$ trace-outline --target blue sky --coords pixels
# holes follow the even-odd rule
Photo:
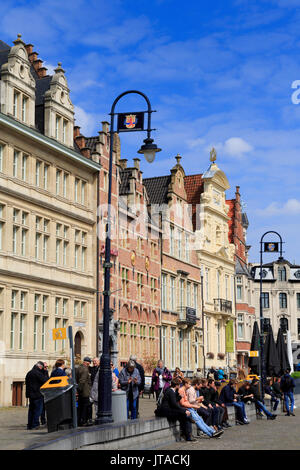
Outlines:
[[[39,0],[3,1],[0,5],[0,23],[1,39],[10,45],[19,32],[25,42],[34,44],[34,48],[51,72],[59,60],[63,64],[71,91],[71,97],[76,109],[76,122],[86,135],[97,135],[102,120],[108,120],[112,101],[123,91],[136,88],[149,96],[153,108],[159,111],[153,115],[153,125],[157,130],[154,134],[155,140],[162,150],[153,164],[141,163],[145,177],[168,174],[170,169],[175,163],[174,156],[180,152],[186,174],[202,173],[209,166],[209,150],[214,145],[218,152],[217,163],[226,174],[231,186],[227,198],[234,197],[235,188],[238,184],[249,220],[248,243],[252,246],[249,258],[252,262],[259,260],[259,239],[266,230],[279,231],[284,241],[285,258],[300,264],[299,240],[300,199],[299,188],[300,166],[300,104],[292,103],[292,83],[300,78],[300,0],[216,0],[212,2],[200,0],[185,2],[174,0],[105,1],[101,0]],[[141,133],[122,135],[122,158],[133,159],[145,136]],[[118,111],[140,110],[144,108],[144,101],[138,96],[129,96],[119,103]],[[270,255],[265,254],[265,261],[271,261]]]

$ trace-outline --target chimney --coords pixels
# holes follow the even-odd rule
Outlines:
[[[74,127],[74,139],[78,136],[80,135],[80,126],[76,125]]]
[[[33,51],[33,45],[31,44],[27,44],[26,46],[25,44],[25,48],[26,50],[28,55],[32,53]]]
[[[140,170],[140,160],[139,158],[135,158],[133,159],[134,163],[134,167],[139,170]]]
[[[122,169],[126,169],[127,167],[127,161],[129,160],[125,159],[120,159],[119,162]]]
[[[91,153],[90,155],[91,149],[87,147],[82,147],[84,148],[80,148],[80,151],[83,156],[90,159],[91,157]]]
[[[39,77],[39,78],[43,78],[43,77],[47,76],[47,68],[45,67],[40,67],[37,71],[37,73]]]
[[[109,132],[109,123],[106,121],[102,121],[102,131],[106,134],[110,133]]]
[[[28,58],[31,63],[32,63],[36,60],[37,60],[38,53],[36,52],[30,52],[32,53],[28,54]]]
[[[84,149],[86,145],[85,138],[82,134],[79,134],[79,135],[75,137],[76,144],[77,144],[80,149]]]

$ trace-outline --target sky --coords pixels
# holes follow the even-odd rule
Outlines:
[[[75,108],[76,123],[85,136],[96,135],[101,128],[101,121],[109,121],[112,103],[119,94],[127,90],[139,90],[148,96],[152,106],[157,112],[152,115],[153,135],[155,142],[161,149],[153,163],[141,162],[144,177],[167,175],[176,162],[174,158],[179,152],[186,174],[204,173],[209,165],[209,151],[213,145],[217,151],[217,164],[225,172],[231,187],[227,192],[227,199],[235,198],[235,188],[239,185],[244,208],[249,220],[247,244],[251,245],[249,262],[259,262],[260,239],[266,231],[274,231],[280,234],[284,243],[284,257],[293,263],[300,264],[299,236],[300,206],[299,182],[300,174],[300,0],[190,0],[186,2],[175,0],[112,0],[108,1],[98,0],[3,0],[0,4],[0,39],[9,44],[20,34],[25,43],[31,43],[51,75],[58,62],[62,62]],[[121,134],[122,157],[132,161],[146,136],[141,132]],[[128,95],[119,102],[116,112],[146,110],[146,102],[139,95]],[[277,235],[269,234],[263,241],[278,241]],[[264,262],[273,261],[274,255],[264,254]]]

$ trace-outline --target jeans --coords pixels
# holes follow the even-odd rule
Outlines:
[[[271,404],[273,408],[273,411],[276,411],[279,403],[281,401],[277,398],[273,397],[271,399]]]
[[[195,422],[197,427],[206,434],[210,436],[212,436],[215,432],[209,426],[204,423],[203,419],[202,419],[194,408],[188,408],[188,410],[191,414],[192,418]]]
[[[259,410],[264,412],[268,417],[272,416],[272,413],[269,411],[267,409],[263,403],[258,400],[256,400],[255,403]]]
[[[42,397],[37,399],[29,399],[28,420],[27,429],[32,429],[39,426],[40,424],[39,420],[42,412],[43,406],[44,401]]]
[[[293,413],[294,407],[294,397],[293,392],[289,391],[291,392],[284,392],[284,399],[287,412],[288,413]],[[289,400],[290,402],[290,407],[289,404]]]
[[[233,403],[228,403],[225,405],[230,406],[234,406],[236,410],[237,414],[237,419],[243,421],[247,419],[245,408],[245,404],[242,402],[231,402]]]
[[[128,396],[127,401],[127,416],[129,420],[129,411],[131,411],[131,419],[137,419],[137,398],[135,399],[130,399]]]

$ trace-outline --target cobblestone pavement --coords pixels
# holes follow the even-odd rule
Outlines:
[[[296,417],[286,417],[283,412],[279,412],[276,421],[269,421],[265,418],[257,421],[254,417],[248,426],[234,426],[226,430],[221,439],[202,439],[192,443],[188,443],[183,441],[159,448],[154,449],[181,451],[179,450],[290,450],[300,450],[300,404],[298,403],[295,411]],[[47,433],[47,426],[36,430],[29,431],[26,429],[28,408],[24,407],[10,407],[8,408],[0,408],[0,450],[21,450],[30,445],[31,442],[39,436],[44,437]],[[140,418],[149,418],[154,417],[155,399],[149,397],[140,399]]]
[[[28,407],[7,407],[1,408],[0,406],[0,450],[21,450],[30,445],[31,442],[39,436],[44,436],[48,434],[47,427],[41,427],[40,429],[28,431],[27,428],[27,423]],[[140,399],[140,418],[149,418],[154,417],[154,410],[156,406],[154,398],[148,396]]]
[[[294,450],[300,450],[300,408],[298,404],[298,407],[295,411],[295,417],[290,416],[288,417],[280,411],[275,421],[267,420],[265,417],[260,420],[253,418],[249,425],[239,426],[233,426],[225,431],[220,439],[209,439],[203,438],[194,442],[185,442],[187,441],[175,442],[169,446],[165,446],[160,450],[173,450],[171,451],[189,450],[193,451],[198,450]],[[155,451],[159,450],[156,447]]]

